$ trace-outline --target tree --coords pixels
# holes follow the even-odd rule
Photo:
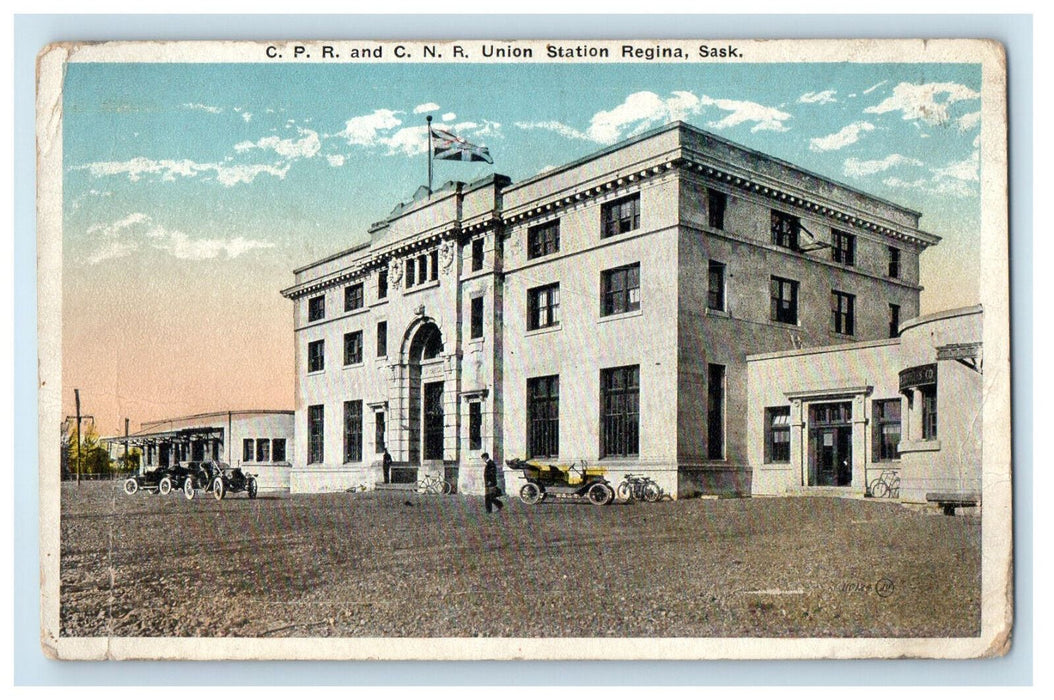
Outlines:
[[[108,475],[113,470],[107,449],[102,446],[94,426],[90,423],[86,428],[82,425],[81,435],[78,441],[76,426],[74,422],[63,434],[63,447],[66,457],[67,466],[65,472],[67,476],[75,477],[78,473],[78,442],[79,444],[79,472],[80,476],[91,475]]]

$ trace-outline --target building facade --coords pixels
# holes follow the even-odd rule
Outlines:
[[[396,463],[397,478],[412,479],[424,472],[441,473],[465,492],[480,492],[483,450],[500,460],[516,457],[604,466],[615,481],[624,473],[648,472],[669,494],[750,493],[754,473],[748,454],[748,355],[887,338],[919,311],[919,254],[940,239],[919,229],[919,214],[681,123],[674,123],[518,183],[497,175],[472,183],[449,183],[431,194],[425,190],[369,229],[370,242],[295,270],[294,284],[282,293],[294,302],[296,361],[296,445],[292,490],[336,490],[380,480],[379,458],[386,446]]]

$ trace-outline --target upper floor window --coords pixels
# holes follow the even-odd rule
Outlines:
[[[889,304],[889,338],[895,338],[899,336],[900,314],[900,306],[896,304]]]
[[[715,229],[724,230],[725,213],[727,205],[727,194],[713,189],[707,189],[708,221],[710,227]]]
[[[900,277],[900,249],[890,246],[888,249],[888,277],[896,279]]]
[[[362,363],[363,359],[363,336],[362,331],[357,331],[344,334],[344,366]]]
[[[312,322],[324,319],[325,317],[325,295],[320,295],[309,299],[308,304],[308,321]]]
[[[364,304],[364,287],[363,283],[356,283],[345,288],[345,311],[351,311],[357,309],[362,308]]]
[[[415,281],[415,259],[411,257],[406,260],[405,267],[405,273],[406,287],[408,288],[414,285]]]
[[[711,260],[708,267],[708,291],[707,306],[709,309],[721,311],[725,310],[725,264]]]
[[[559,324],[559,283],[547,285],[528,290],[528,331],[553,326]]]
[[[530,227],[527,234],[528,242],[528,259],[531,259],[559,252],[560,243],[559,226],[559,218],[536,226]]]
[[[847,293],[832,290],[831,298],[832,318],[832,330],[836,333],[847,335],[853,335],[855,323],[855,296]]]
[[[474,339],[483,337],[484,315],[484,300],[482,296],[471,298],[470,319],[470,338]]]
[[[855,265],[855,246],[856,236],[842,231],[832,230],[832,261],[849,266]]]
[[[634,264],[608,270],[602,272],[602,304],[601,315],[605,316],[639,310],[640,306],[640,266],[638,262]]]
[[[383,357],[387,356],[387,321],[381,321],[377,323],[376,338],[376,351],[377,357]]]
[[[378,276],[377,295],[379,299],[386,298],[388,291],[388,268],[380,268],[378,272]]]
[[[485,255],[483,238],[477,238],[472,241],[471,246],[471,270],[473,272],[482,270],[484,266]]]
[[[430,251],[429,256],[429,278],[432,282],[438,280],[439,267],[438,258],[438,249]]]
[[[602,237],[607,237],[631,231],[640,227],[640,195],[637,193],[602,205]]]
[[[323,371],[325,367],[324,358],[324,340],[319,340],[308,343],[308,372],[316,372]]]
[[[798,251],[801,226],[799,217],[793,216],[777,210],[771,210],[771,224],[772,244]]]
[[[770,282],[771,314],[771,320],[784,323],[797,324],[798,292],[798,282],[773,276]]]

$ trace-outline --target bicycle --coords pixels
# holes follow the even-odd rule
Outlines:
[[[419,493],[424,493],[438,495],[443,494],[443,495],[452,493],[452,487],[450,483],[436,475],[429,475],[425,476],[417,482],[417,489]]]
[[[654,503],[662,499],[663,495],[662,489],[651,478],[644,475],[638,475],[626,474],[623,481],[619,484],[616,493],[619,499],[625,501],[637,500]]]
[[[898,471],[892,469],[882,470],[881,474],[868,485],[868,494],[874,498],[899,498],[900,480]]]

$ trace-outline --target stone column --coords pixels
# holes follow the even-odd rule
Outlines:
[[[803,404],[800,399],[796,399],[791,402],[790,425],[790,451],[791,465],[797,465],[797,483],[792,486],[796,487],[807,485],[808,479],[807,441],[805,434],[806,423],[803,411]]]
[[[866,401],[864,395],[858,395],[853,398],[852,407],[852,470],[851,487],[863,491],[866,487],[867,444],[867,430]]]

